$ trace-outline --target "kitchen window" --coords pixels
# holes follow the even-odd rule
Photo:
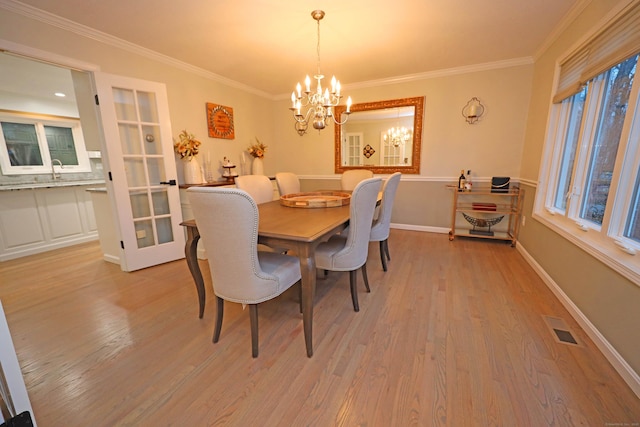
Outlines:
[[[84,143],[80,121],[72,118],[61,118],[53,116],[39,117],[20,114],[5,113],[0,115],[0,166],[4,175],[40,174],[63,173],[91,172],[90,164]]]
[[[560,63],[557,89],[550,112],[549,123],[534,211],[535,217],[573,242],[640,284],[640,244],[640,85],[637,73],[640,48],[640,5],[636,4],[612,20],[608,26]]]

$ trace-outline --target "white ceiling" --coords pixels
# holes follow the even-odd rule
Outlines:
[[[533,57],[548,41],[563,20],[588,0],[341,0],[225,0],[22,0],[22,4],[29,5],[200,68],[272,96],[289,94],[297,82],[316,72],[317,23],[311,17],[311,10],[322,9],[327,13],[321,24],[320,48],[322,71],[329,78],[335,74],[346,90],[352,84],[381,80],[454,68]]]

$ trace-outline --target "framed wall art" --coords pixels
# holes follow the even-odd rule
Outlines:
[[[213,103],[206,103],[208,134],[211,138],[235,139],[234,121],[233,114],[233,108]]]

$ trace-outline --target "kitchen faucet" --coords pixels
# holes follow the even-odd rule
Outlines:
[[[58,179],[61,176],[58,174],[56,174],[55,169],[54,167],[56,162],[59,164],[60,168],[63,168],[64,166],[60,160],[53,158],[51,162],[52,173],[53,179],[54,181]]]

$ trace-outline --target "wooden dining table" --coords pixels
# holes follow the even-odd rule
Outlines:
[[[303,327],[307,354],[310,358],[313,354],[312,327],[313,315],[313,304],[316,286],[316,275],[315,250],[320,243],[327,240],[333,235],[345,229],[348,224],[350,215],[350,205],[319,208],[296,208],[282,205],[280,201],[276,200],[258,205],[259,214],[258,243],[269,246],[286,248],[297,256],[300,261],[302,281],[302,305]],[[187,235],[185,250],[186,260],[196,285],[199,301],[199,317],[203,318],[206,296],[204,282],[197,260],[197,243],[200,237],[195,220],[187,220],[180,224],[186,227]]]

